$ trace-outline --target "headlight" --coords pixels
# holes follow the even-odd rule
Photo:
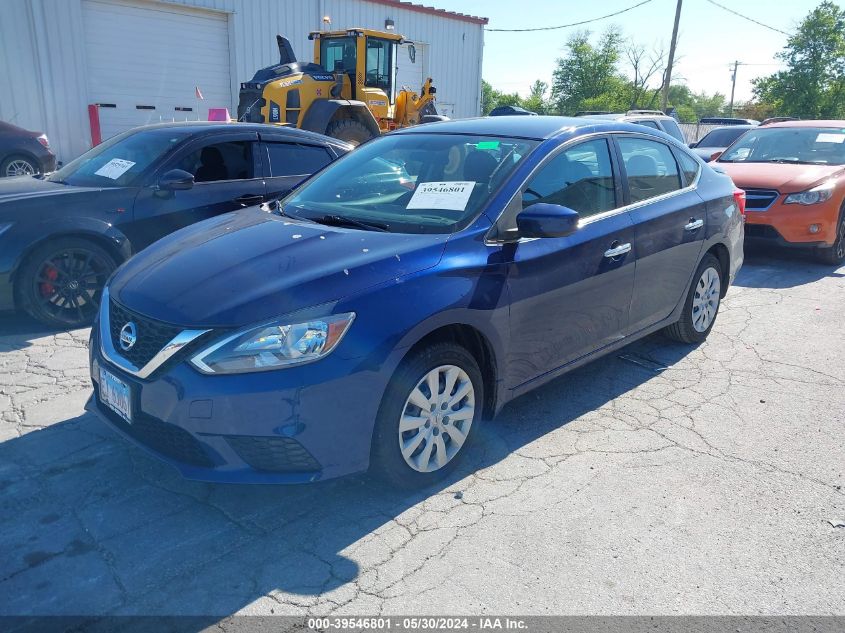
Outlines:
[[[13,226],[13,223],[0,223],[0,235],[1,235]]]
[[[210,346],[193,356],[190,362],[203,373],[215,374],[244,373],[277,369],[314,361],[327,355],[335,348],[350,326],[355,317],[355,313],[345,313],[298,323],[267,323],[242,330]]]
[[[793,204],[810,205],[820,203],[828,200],[832,197],[835,186],[834,181],[829,181],[811,189],[803,192],[789,194],[785,199],[784,204]]]

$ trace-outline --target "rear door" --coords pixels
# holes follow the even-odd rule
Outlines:
[[[204,136],[189,144],[163,165],[137,197],[134,209],[134,221],[127,231],[136,249],[141,248],[180,228],[217,215],[261,203],[265,197],[265,188],[256,132],[238,132]],[[184,170],[194,175],[195,183],[191,189],[180,191],[162,191],[157,186],[158,179],[172,169]]]
[[[636,332],[668,317],[685,293],[699,257],[705,235],[706,207],[695,189],[700,167],[698,162],[677,150],[677,156],[669,145],[654,138],[630,134],[620,135],[614,137],[625,177],[625,193],[628,210],[636,229],[635,247],[637,254],[636,276],[630,314],[630,332]]]
[[[262,134],[262,159],[267,167],[266,172],[267,200],[282,198],[297,185],[314,173],[329,164],[335,157],[327,148],[321,145],[299,142],[293,142],[289,139],[268,137]]]
[[[567,147],[546,161],[523,186],[522,210],[539,201],[562,205],[580,212],[581,220],[578,230],[568,237],[521,240],[512,251],[511,271],[508,276],[511,296],[511,356],[509,364],[511,386],[516,387],[622,338],[628,325],[628,315],[635,274],[634,231],[632,219],[621,207],[623,198],[618,182],[619,169],[607,137],[596,137]]]

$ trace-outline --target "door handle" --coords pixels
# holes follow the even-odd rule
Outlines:
[[[605,251],[604,257],[613,259],[630,252],[632,248],[630,243],[623,243],[625,244],[620,244]]]
[[[698,219],[690,218],[690,221],[683,227],[687,231],[694,231],[700,228],[704,225],[704,221],[702,219]]]
[[[234,201],[240,204],[247,205],[253,205],[261,203],[263,200],[263,196],[249,194],[240,196],[234,199]]]

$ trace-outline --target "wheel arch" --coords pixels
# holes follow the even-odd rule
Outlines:
[[[325,134],[330,123],[339,120],[348,119],[355,120],[361,123],[376,137],[380,132],[379,127],[372,113],[363,102],[347,100],[318,100],[311,105],[305,115],[300,128],[322,134]]]

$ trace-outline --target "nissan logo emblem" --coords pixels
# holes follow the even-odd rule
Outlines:
[[[130,321],[124,325],[120,331],[119,340],[120,347],[125,351],[130,350],[135,345],[137,338],[136,327],[134,323]]]

